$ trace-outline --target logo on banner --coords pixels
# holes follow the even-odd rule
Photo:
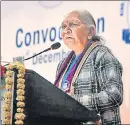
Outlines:
[[[124,6],[126,5],[126,15],[125,13],[126,17],[125,15],[127,21],[128,27],[128,28],[123,29],[122,32],[122,36],[123,42],[124,40],[126,44],[130,44],[130,1],[127,1],[127,4],[125,4],[123,1],[121,4],[120,12],[120,16],[124,16]]]

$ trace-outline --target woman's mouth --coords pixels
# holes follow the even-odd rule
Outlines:
[[[66,39],[74,39],[71,37],[66,37]]]

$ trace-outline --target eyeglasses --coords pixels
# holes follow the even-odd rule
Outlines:
[[[61,27],[62,29],[63,30],[67,28],[67,26],[72,29],[72,28],[76,28],[81,25],[81,22],[75,21],[67,21],[66,23],[62,23]]]

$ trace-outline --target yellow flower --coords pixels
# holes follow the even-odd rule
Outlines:
[[[18,80],[17,78],[17,83],[20,84],[20,83],[23,84],[25,83],[25,79],[19,78]]]
[[[26,69],[22,68],[18,70],[19,74],[25,74],[25,70]]]
[[[25,105],[25,103],[23,102],[17,102],[17,107],[24,107]]]
[[[6,77],[13,77],[13,71],[9,70],[10,71],[6,71]]]
[[[12,86],[7,84],[5,85],[7,86],[5,86],[7,90],[12,88]]]
[[[16,100],[21,101],[25,100],[25,97],[23,96],[17,96]]]
[[[4,124],[10,125],[8,124],[10,124],[10,120],[7,118],[6,118],[3,120]]]
[[[25,69],[23,64],[18,64],[17,67],[17,69]]]
[[[11,104],[11,99],[5,98],[5,100],[4,100],[6,104]]]
[[[6,77],[5,79],[5,83],[11,85],[13,84],[13,78],[9,77]]]
[[[9,91],[4,93],[4,98],[11,98],[12,97],[12,93]]]
[[[15,119],[18,120],[24,120],[25,116],[23,113],[16,113],[15,115]]]
[[[8,111],[5,111],[4,115],[6,119],[7,118],[10,119],[11,115],[12,114]]]
[[[6,69],[8,70],[12,70],[14,67],[15,69],[14,65],[11,64],[7,66]]]
[[[23,84],[17,84],[17,89],[24,89],[25,87],[25,85]]]
[[[3,107],[3,110],[6,111],[10,111],[10,109],[11,109],[9,104],[5,104]]]
[[[17,125],[23,125],[23,121],[21,120],[16,120],[15,123]]]
[[[20,78],[24,78],[24,73],[20,73],[22,74],[17,74],[17,77]]]
[[[21,89],[18,89],[17,91],[17,95],[20,96],[24,95],[25,93],[25,91]]]
[[[18,66],[23,65],[19,62],[13,62],[12,65],[16,68],[18,69]]]
[[[22,113],[24,112],[24,109],[22,108],[17,108],[17,112]]]

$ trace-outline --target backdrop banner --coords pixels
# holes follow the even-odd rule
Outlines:
[[[45,49],[50,47],[53,43],[60,42],[62,46],[58,49],[49,51],[24,62],[24,64],[27,69],[31,69],[38,73],[45,78],[51,82],[54,83],[56,72],[56,68],[60,60],[64,58],[68,53],[70,51],[64,44],[61,37],[61,24],[63,19],[66,14],[72,10],[81,9],[87,9],[93,16],[95,20],[97,27],[97,34],[103,36],[105,39],[105,45],[109,47],[112,51],[115,56],[116,56],[123,66],[123,76],[124,96],[123,103],[121,106],[121,117],[122,123],[126,124],[130,123],[130,117],[129,119],[130,113],[130,1],[2,1],[1,4],[1,55],[3,61],[13,62],[13,58],[23,56],[23,58],[27,58],[36,54]],[[2,63],[3,66],[6,63]]]

